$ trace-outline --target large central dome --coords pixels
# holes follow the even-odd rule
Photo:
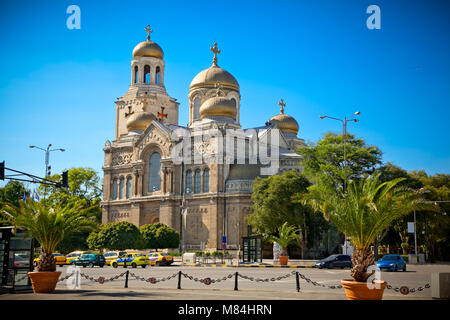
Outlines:
[[[195,76],[190,85],[190,89],[202,86],[209,86],[214,87],[218,82],[224,87],[230,87],[234,89],[239,90],[239,85],[237,81],[232,74],[225,70],[213,64],[211,67],[202,71]]]

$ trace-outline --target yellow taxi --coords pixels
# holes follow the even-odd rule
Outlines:
[[[115,268],[119,266],[123,266],[125,262],[128,266],[135,268],[138,266],[142,266],[142,268],[144,268],[149,264],[149,260],[147,256],[143,254],[139,253],[126,253],[126,254],[118,258],[111,261],[111,265]]]
[[[157,265],[155,266],[165,265],[167,266],[172,264],[174,261],[172,256],[165,253],[159,252],[153,252],[155,253],[150,253],[148,256],[150,261],[150,265]]]
[[[56,261],[56,265],[62,266],[66,264],[66,256],[63,255],[59,253],[53,253],[53,257],[54,257]],[[38,265],[40,259],[38,257],[33,260],[33,263],[35,267]]]
[[[111,265],[112,260],[114,260],[118,259],[128,253],[125,251],[108,251],[110,252],[106,252],[103,256],[104,256],[106,261],[106,265]]]
[[[89,251],[74,251],[70,253],[66,256],[66,264],[74,264],[75,262],[75,260],[79,259],[83,254],[88,253],[93,253]]]

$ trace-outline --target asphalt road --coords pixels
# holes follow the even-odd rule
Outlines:
[[[328,296],[339,299],[344,298],[343,289],[331,289],[327,286],[339,285],[341,279],[350,279],[350,269],[338,270],[299,268],[264,268],[230,267],[226,268],[218,267],[193,267],[172,265],[167,267],[127,268],[120,267],[116,268],[109,267],[79,268],[82,274],[80,286],[80,290],[137,290],[142,292],[163,290],[176,290],[178,283],[178,273],[180,269],[185,275],[200,279],[208,278],[220,281],[207,285],[184,276],[181,277],[181,287],[185,293],[188,288],[201,295],[202,290],[232,294],[237,294],[234,290],[236,272],[245,277],[252,277],[254,280],[238,277],[238,283],[239,294],[246,292],[263,295],[275,299],[279,298],[284,299],[294,298],[297,293],[295,271],[320,285],[314,285],[300,278],[300,292],[314,293],[324,297]],[[405,296],[393,290],[385,290],[384,297],[392,299],[418,298],[422,299],[431,298],[431,289],[427,288],[422,291],[417,291],[417,288],[431,283],[431,272],[450,272],[450,265],[407,265],[407,272],[381,272],[379,277],[394,288],[405,286],[416,289],[416,292]],[[135,279],[133,275],[129,275],[128,289],[124,289],[125,279],[124,275],[117,279],[100,284],[91,279],[98,279],[100,276],[108,280],[128,270],[132,274],[145,279],[154,278],[158,280],[172,278],[154,284],[144,281]],[[66,291],[70,285],[74,285],[74,278],[59,283],[57,289]],[[57,269],[62,272],[61,278],[66,276],[69,267],[65,266]],[[270,279],[267,281],[255,281],[258,279]],[[93,278],[87,280],[84,276]]]

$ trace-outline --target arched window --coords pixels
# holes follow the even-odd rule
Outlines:
[[[125,182],[123,177],[121,177],[119,181],[120,181],[119,184],[119,199],[123,199],[125,194]]]
[[[145,65],[144,68],[144,83],[150,83],[150,67],[149,65]]]
[[[209,192],[209,169],[205,169],[203,175],[203,192]]]
[[[201,174],[199,169],[198,168],[195,172],[194,177],[194,193],[200,193],[201,191]]]
[[[127,199],[132,197],[132,178],[130,177],[127,178],[127,182],[126,197]]]
[[[194,107],[193,114],[193,120],[196,120],[200,118],[199,110],[200,108],[200,98],[198,97],[197,96],[194,100],[194,105],[193,109]]]
[[[156,84],[160,84],[160,67],[158,66],[157,65],[155,73],[156,77]]]
[[[159,153],[156,152],[151,155],[149,163],[149,185],[148,192],[160,191],[161,187],[161,157]]]
[[[115,179],[113,180],[112,193],[112,199],[115,200],[117,199],[118,195],[118,184],[117,179]]]
[[[236,112],[237,110],[237,103],[235,98],[231,98],[232,103],[233,101],[234,107],[236,108]],[[237,112],[235,113],[237,114]]]
[[[189,169],[186,173],[186,187],[185,191],[187,195],[188,194],[192,193],[192,171],[190,170]]]
[[[134,83],[138,83],[138,66],[135,66],[134,69]]]

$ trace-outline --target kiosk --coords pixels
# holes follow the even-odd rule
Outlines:
[[[15,234],[13,233],[14,227],[9,226],[7,227],[0,227],[0,290],[13,293],[16,292],[32,291],[32,288],[30,280],[28,276],[28,272],[33,271],[33,239],[30,237],[26,237],[25,233],[19,230]]]
[[[257,262],[262,263],[262,237],[258,236],[249,236],[247,237],[243,237],[243,262],[246,263],[253,263]]]

